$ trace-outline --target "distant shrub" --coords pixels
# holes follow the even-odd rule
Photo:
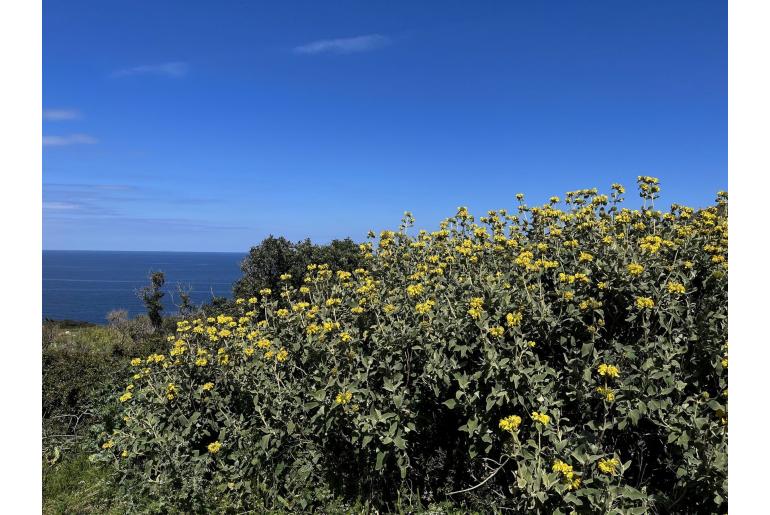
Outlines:
[[[169,352],[134,359],[131,383],[118,395],[124,422],[101,442],[104,459],[113,462],[126,486],[181,511],[271,509],[307,511],[336,496],[387,510],[407,494],[426,504],[447,499],[470,510],[565,513],[721,512],[727,510],[727,195],[720,192],[715,205],[698,211],[674,204],[665,214],[651,206],[659,191],[657,180],[640,176],[641,210],[621,209],[623,187],[614,184],[611,196],[587,189],[568,193],[562,210],[557,197],[539,208],[520,203],[517,214],[492,210],[478,221],[463,207],[435,231],[409,235],[413,220],[408,213],[398,232],[383,231],[377,240],[359,246],[367,268],[345,270],[311,263],[298,286],[287,276],[272,289],[236,301],[241,313],[181,321],[169,339]]]
[[[138,297],[145,305],[147,312],[147,316],[155,329],[161,329],[163,322],[162,312],[163,308],[162,299],[165,294],[162,289],[165,283],[165,276],[163,272],[157,271],[149,273],[150,284],[144,287],[137,292]]]
[[[265,288],[274,289],[287,282],[281,280],[281,276],[287,274],[292,277],[287,281],[296,287],[300,286],[308,264],[315,263],[326,263],[335,269],[350,270],[364,266],[358,247],[351,239],[335,240],[325,245],[315,245],[308,239],[294,243],[282,237],[277,238],[271,235],[256,246],[252,247],[248,255],[241,264],[243,275],[234,285],[233,290],[236,297],[248,298],[257,295],[260,290]]]

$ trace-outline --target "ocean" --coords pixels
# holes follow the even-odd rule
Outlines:
[[[174,252],[85,251],[67,251],[43,250],[42,291],[43,318],[58,320],[69,319],[104,324],[108,312],[114,309],[127,309],[130,317],[146,312],[135,291],[150,283],[148,277],[151,271],[163,271],[166,277],[164,304],[166,314],[177,311],[174,303],[178,302],[177,283],[192,288],[191,299],[196,305],[208,301],[213,296],[232,297],[232,283],[241,277],[240,263],[247,255],[243,253]]]

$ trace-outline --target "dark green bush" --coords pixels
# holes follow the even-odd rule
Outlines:
[[[282,237],[277,238],[271,235],[258,245],[251,248],[249,254],[240,265],[244,276],[235,283],[233,289],[235,297],[248,298],[257,295],[260,290],[265,288],[276,289],[281,282],[280,276],[289,273],[292,277],[289,282],[298,288],[306,271],[307,265],[313,263],[327,263],[335,269],[350,270],[364,266],[357,246],[351,239],[335,240],[325,245],[315,245],[308,239],[294,243]]]

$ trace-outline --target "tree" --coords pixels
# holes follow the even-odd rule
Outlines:
[[[163,308],[162,299],[165,294],[162,290],[165,283],[165,277],[164,273],[160,271],[156,271],[149,274],[150,284],[142,288],[137,294],[144,304],[146,308],[148,317],[153,327],[157,330],[161,328],[163,320],[162,315]]]
[[[269,288],[275,291],[279,289],[281,284],[280,275],[291,274],[291,282],[295,287],[299,287],[306,272],[308,263],[327,263],[335,270],[344,270],[351,271],[364,265],[357,245],[350,238],[335,240],[325,245],[317,245],[306,239],[294,243],[283,237],[275,237],[271,235],[258,245],[251,248],[249,254],[240,265],[244,276],[234,284],[233,291],[236,298],[246,298],[254,296],[263,288]]]
[[[192,286],[188,284],[184,285],[180,283],[177,283],[177,294],[179,298],[179,302],[176,306],[180,315],[183,317],[189,316],[196,311],[196,307],[193,303],[191,298]]]

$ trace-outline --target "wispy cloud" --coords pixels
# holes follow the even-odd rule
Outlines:
[[[43,119],[51,121],[61,121],[78,119],[81,117],[81,113],[79,111],[72,109],[43,109]]]
[[[59,136],[43,136],[42,141],[43,146],[64,146],[84,144],[94,144],[99,141],[95,138],[86,134],[69,134],[71,135]]]
[[[320,40],[308,43],[294,48],[294,53],[305,55],[330,54],[346,54],[370,51],[390,45],[391,41],[388,37],[377,34],[370,34],[355,37]]]
[[[42,206],[44,210],[55,210],[60,211],[65,210],[65,211],[81,209],[81,205],[75,203],[67,202],[43,202]]]
[[[189,72],[189,67],[187,63],[183,62],[168,62],[164,63],[149,65],[142,65],[134,67],[126,68],[114,71],[110,76],[117,78],[138,75],[155,75],[176,78],[184,77]]]
[[[148,207],[156,206],[161,203],[168,206],[181,206],[185,208],[195,205],[218,203],[222,199],[196,197],[160,188],[152,188],[122,184],[55,183],[43,183],[43,205],[49,216],[57,215],[68,215],[81,217],[102,216],[122,216],[125,210],[132,211]]]

